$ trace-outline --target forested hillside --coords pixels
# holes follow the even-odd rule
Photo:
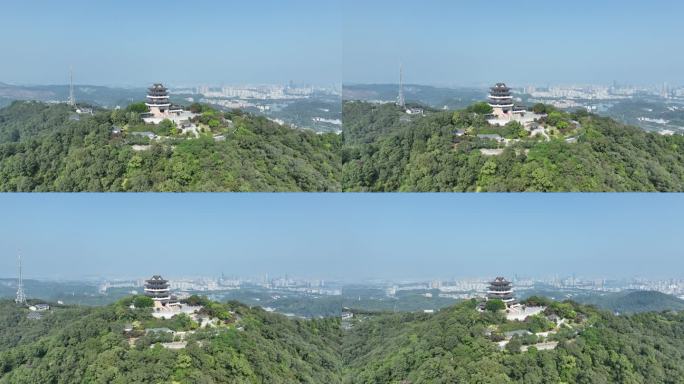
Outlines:
[[[306,320],[292,319],[235,302],[219,303],[191,296],[186,303],[203,305],[198,318],[180,314],[170,320],[154,319],[144,305],[145,297],[129,297],[106,307],[53,307],[36,319],[29,318],[30,310],[8,301],[0,302],[0,383],[136,383],[140,382],[179,383],[473,383],[627,383],[681,383],[684,379],[684,313],[654,312],[623,316],[570,302],[556,302],[540,297],[530,297],[525,304],[541,310],[521,321],[508,319],[495,305],[480,307],[476,301],[467,301],[432,314],[354,311],[354,317],[341,321],[337,318]],[[139,309],[131,309],[131,302]]]
[[[594,305],[600,308],[620,313],[659,312],[661,311],[672,310],[680,311],[684,310],[684,301],[674,296],[654,291],[634,291],[630,292],[611,293],[602,295],[595,294],[582,297],[578,297],[577,300],[585,304],[589,304]]]
[[[537,316],[524,322],[506,320],[502,313],[477,312],[474,303],[467,302],[433,314],[394,314],[358,315],[345,339],[343,355],[345,362],[345,383],[478,383],[482,384],[521,383],[529,384],[546,383],[680,383],[684,381],[684,313],[647,313],[630,316],[619,316],[571,303],[554,303],[545,312],[568,318],[555,333],[549,334],[547,330],[554,326],[545,317]],[[496,344],[505,338],[503,333],[517,330],[524,336],[513,336],[503,349]],[[547,339],[541,344],[536,344],[543,338]]]
[[[174,126],[152,126],[141,123],[135,104],[124,110],[99,110],[93,115],[76,115],[67,105],[32,102],[15,102],[0,111],[0,190],[5,191],[332,191],[339,190],[340,161],[339,157],[340,137],[333,134],[318,134],[281,126],[264,118],[238,112],[222,113],[200,105],[197,123],[205,132],[199,138],[179,137]],[[146,136],[134,135],[145,131],[166,135],[164,140],[149,140]]]
[[[343,167],[342,183],[345,190],[352,191],[684,191],[684,136],[678,135],[667,137],[618,123],[613,120],[582,112],[569,114],[543,105],[534,107],[545,116],[539,124],[546,128],[544,135],[533,136],[518,123],[510,123],[504,127],[491,127],[483,115],[488,111],[477,105],[462,111],[427,111],[425,116],[409,116],[392,104],[379,105],[361,102],[346,102],[343,110],[345,147],[342,155]],[[497,135],[500,140],[494,140],[486,135]]]
[[[514,122],[502,128],[490,126],[484,116],[485,111],[478,105],[456,112],[427,110],[425,115],[408,115],[392,104],[379,105],[361,102],[346,102],[344,106],[344,135],[320,134],[281,126],[266,119],[235,111],[223,113],[204,106],[194,106],[199,115],[195,120],[203,133],[197,138],[179,134],[175,126],[169,124],[147,125],[140,122],[138,105],[133,104],[126,110],[99,110],[93,115],[75,115],[67,105],[30,102],[16,102],[0,111],[0,191],[415,191],[684,191],[684,135],[663,136],[620,124],[612,120],[585,113],[566,113],[547,106],[536,106],[544,115],[538,135]],[[149,131],[159,136],[151,140],[144,135]]]
[[[340,383],[341,363],[338,349],[341,339],[339,320],[335,318],[315,320],[294,320],[259,309],[252,309],[237,303],[220,304],[208,303],[208,313],[221,319],[215,326],[200,329],[188,316],[178,316],[171,320],[158,320],[151,317],[149,309],[128,309],[128,301],[105,307],[52,308],[39,320],[27,318],[28,310],[7,301],[0,303],[0,383],[265,383]],[[180,332],[194,330],[192,335],[186,336],[187,346],[176,350],[162,347],[162,342],[170,342],[167,332],[153,333],[144,332],[164,328]],[[135,331],[125,333],[125,326],[134,323]]]

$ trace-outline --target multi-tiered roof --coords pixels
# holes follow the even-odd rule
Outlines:
[[[146,105],[149,107],[169,107],[170,105],[168,89],[158,82],[148,89]]]
[[[170,295],[170,286],[167,280],[163,279],[160,275],[154,275],[153,277],[145,281],[144,291],[146,295],[154,300],[164,304],[168,303],[171,298]]]
[[[490,88],[490,93],[488,99],[490,105],[494,108],[512,108],[514,104],[513,101],[513,96],[511,95],[511,91],[509,87],[507,87],[505,83],[497,83],[495,86]]]
[[[501,300],[509,307],[516,304],[516,300],[513,294],[512,283],[508,281],[503,277],[498,277],[489,283],[489,287],[487,293],[487,299],[490,300],[497,299]]]

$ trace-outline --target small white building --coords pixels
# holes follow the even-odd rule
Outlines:
[[[44,304],[40,303],[42,304],[37,304],[29,306],[29,310],[34,311],[41,312],[46,311],[50,309],[50,307],[48,304]]]

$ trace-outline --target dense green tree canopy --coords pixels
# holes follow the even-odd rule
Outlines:
[[[666,312],[622,316],[569,302],[557,302],[535,297],[528,303],[549,305],[545,312],[522,321],[508,321],[503,312],[478,311],[476,300],[467,301],[432,314],[357,311],[344,331],[338,318],[308,320],[292,319],[235,302],[217,303],[202,297],[190,297],[187,303],[204,306],[201,315],[222,318],[215,327],[203,329],[187,315],[180,315],[168,320],[152,318],[150,309],[128,308],[136,297],[127,297],[115,304],[103,307],[81,307],[55,306],[38,320],[28,319],[29,310],[8,301],[0,302],[0,383],[70,383],[77,382],[100,383],[160,382],[199,383],[403,383],[680,383],[684,378],[684,313]],[[172,335],[145,331],[164,328],[188,334],[185,348],[175,350],[163,348],[162,343],[173,341]],[[552,329],[559,329],[545,341],[557,343],[554,348],[543,350],[538,348],[542,333]],[[504,348],[496,344],[504,338],[504,333],[515,333]],[[557,327],[550,316],[560,316],[566,322]]]
[[[140,295],[135,297],[132,303],[136,308],[150,308],[154,306],[154,302],[152,298],[142,295]]]
[[[418,191],[684,191],[684,135],[662,136],[587,113],[566,113],[549,106],[537,105],[533,109],[546,115],[541,122],[546,128],[544,134],[533,134],[518,123],[510,123],[503,127],[490,126],[478,105],[462,111],[437,111],[426,109],[426,116],[408,115],[392,104],[379,105],[361,102],[345,102],[343,135],[321,134],[281,126],[266,119],[237,111],[223,112],[198,104],[191,107],[199,116],[196,121],[203,131],[198,138],[190,138],[168,121],[156,126],[143,124],[135,107],[124,110],[98,110],[94,116],[81,115],[78,120],[68,106],[28,102],[16,102],[0,111],[0,191]],[[151,141],[142,132],[152,132],[166,138]]]
[[[93,116],[81,115],[77,121],[67,105],[53,105],[31,102],[16,102],[0,111],[0,190],[7,191],[334,191],[340,189],[339,179],[341,164],[339,157],[340,136],[332,134],[323,134],[283,127],[264,118],[240,113],[223,113],[205,108],[197,122],[202,127],[212,126],[197,139],[175,138],[176,127],[168,121],[157,126],[143,125],[135,111],[99,111]],[[149,138],[133,134],[144,130],[171,136],[167,140],[150,142]],[[122,135],[111,134],[114,126],[124,128]],[[220,134],[222,141],[211,137]],[[134,145],[151,145],[135,149]]]
[[[493,108],[486,102],[479,102],[474,104],[467,109],[467,112],[470,112],[482,115],[486,115],[491,113],[493,112]]]
[[[346,102],[343,111],[345,144],[342,156],[343,167],[342,180],[343,189],[350,191],[684,191],[684,135],[667,137],[618,123],[612,120],[585,113],[568,114],[543,105],[535,107],[540,113],[549,113],[542,123],[547,127],[548,141],[541,135],[531,137],[519,124],[511,123],[504,127],[491,127],[482,114],[466,111],[429,113],[424,117],[409,117],[392,104],[379,105],[361,102]],[[496,134],[511,141],[509,146],[477,136],[485,134]],[[479,149],[502,149],[498,156],[484,155]]]
[[[0,383],[264,383],[340,383],[341,369],[338,347],[341,342],[341,333],[338,319],[294,320],[259,309],[252,309],[237,303],[210,303],[231,315],[222,325],[206,330],[198,329],[188,316],[178,316],[171,320],[154,320],[147,310],[130,310],[127,305],[131,298],[115,305],[95,308],[58,307],[46,313],[40,321],[27,319],[28,310],[6,301],[0,303]],[[189,339],[186,348],[178,350],[164,349],[158,344],[170,336],[146,334],[143,329],[168,328],[179,331],[197,330]],[[135,330],[131,333],[124,332],[126,325],[132,323]]]
[[[502,300],[498,299],[491,299],[493,300],[488,300],[485,305],[485,309],[492,312],[496,312],[502,310],[504,310],[506,307],[505,303]]]
[[[500,349],[493,340],[497,340],[494,334],[487,336],[491,328],[539,330],[539,319],[534,319],[527,323],[507,321],[501,313],[477,312],[473,303],[467,302],[444,310],[433,315],[412,313],[380,313],[363,317],[354,324],[344,339],[345,383],[527,383],[678,383],[684,381],[684,313],[647,313],[630,316],[619,316],[571,303],[558,303],[583,316],[582,325],[573,325],[574,329],[565,327],[552,338],[559,342],[555,349],[539,350],[533,346],[523,352],[523,347],[537,342],[536,335],[514,336],[504,349]]]

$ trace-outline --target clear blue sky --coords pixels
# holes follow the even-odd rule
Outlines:
[[[341,19],[340,0],[286,0],[222,1],[197,0],[193,1],[170,0],[158,1],[121,0],[116,1],[64,0],[5,1],[0,8],[0,82],[27,84],[64,84],[68,82],[69,65],[73,65],[77,84],[146,85],[154,81],[178,84],[284,83],[290,80],[300,83],[331,85],[341,82]]]
[[[684,217],[684,195],[638,194],[204,194],[0,194],[0,270],[3,278],[15,275],[17,247],[24,253],[26,277],[72,278],[88,276],[137,277],[158,273],[171,276],[234,274],[258,276],[266,273],[331,278],[386,278],[484,276],[500,274],[538,275],[571,274],[611,277],[684,277],[684,250],[681,239]]]
[[[656,83],[684,84],[684,22],[684,2],[680,0],[584,0],[562,1],[536,0],[498,0],[476,1],[432,0],[417,1],[401,0],[344,0],[343,5],[343,45],[344,49],[343,82],[348,83],[397,83],[399,62],[404,62],[406,82],[423,84],[476,85],[504,81],[516,84],[611,83],[614,79],[625,84]]]

